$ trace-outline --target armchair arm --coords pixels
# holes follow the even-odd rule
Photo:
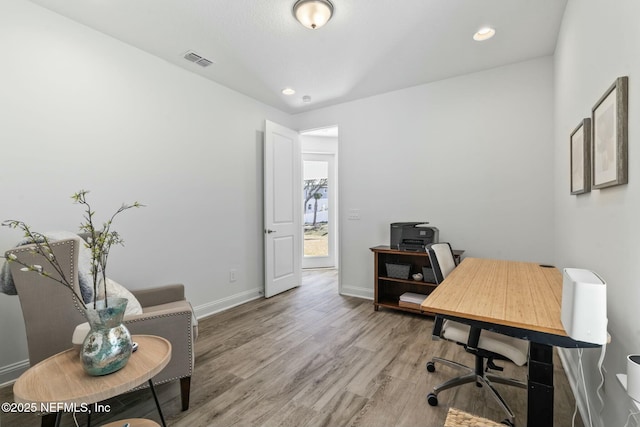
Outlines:
[[[169,364],[154,379],[154,383],[158,384],[180,378],[191,376],[194,364],[194,356],[192,314],[189,304],[185,301],[183,307],[170,308],[137,315],[127,316],[123,322],[132,334],[158,335],[170,341],[172,348],[172,355]]]
[[[135,290],[129,290],[138,300],[142,307],[147,307],[165,304],[178,301],[185,300],[184,285],[180,284],[175,284],[171,285],[167,285],[158,287]]]

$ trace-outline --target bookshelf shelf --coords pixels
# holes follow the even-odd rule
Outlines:
[[[429,282],[412,280],[412,275],[416,273],[423,273],[423,267],[431,268],[427,252],[402,251],[392,249],[388,246],[377,246],[370,248],[374,255],[374,310],[378,311],[380,307],[420,314],[433,315],[419,309],[400,305],[399,301],[400,295],[406,292],[421,294],[427,296],[439,285]],[[387,270],[387,264],[392,264],[409,266],[408,279],[393,277],[389,277]],[[464,250],[454,250],[455,261],[459,261]]]

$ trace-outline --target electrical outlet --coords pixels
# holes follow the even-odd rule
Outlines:
[[[237,270],[235,269],[231,269],[229,272],[229,281],[232,282],[232,283],[237,281]]]

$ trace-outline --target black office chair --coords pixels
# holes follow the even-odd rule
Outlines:
[[[434,339],[443,338],[463,346],[467,352],[475,355],[475,369],[456,362],[438,357],[434,357],[426,366],[428,372],[435,372],[435,362],[441,363],[467,372],[466,374],[453,378],[435,387],[427,397],[428,403],[432,406],[438,406],[438,394],[443,391],[457,386],[473,382],[480,387],[484,385],[506,413],[508,418],[501,423],[508,425],[515,426],[515,416],[504,399],[493,386],[492,382],[505,384],[527,389],[527,384],[521,381],[487,373],[489,369],[500,371],[504,370],[494,364],[494,360],[509,360],[519,366],[526,364],[528,356],[529,342],[519,339],[477,328],[454,321],[437,318],[434,330]],[[455,260],[449,243],[437,243],[426,247],[437,284],[441,283],[456,266]]]

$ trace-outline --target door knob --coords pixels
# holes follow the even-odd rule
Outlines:
[[[268,234],[270,234],[276,232],[275,230],[267,229],[265,229],[265,233]]]

